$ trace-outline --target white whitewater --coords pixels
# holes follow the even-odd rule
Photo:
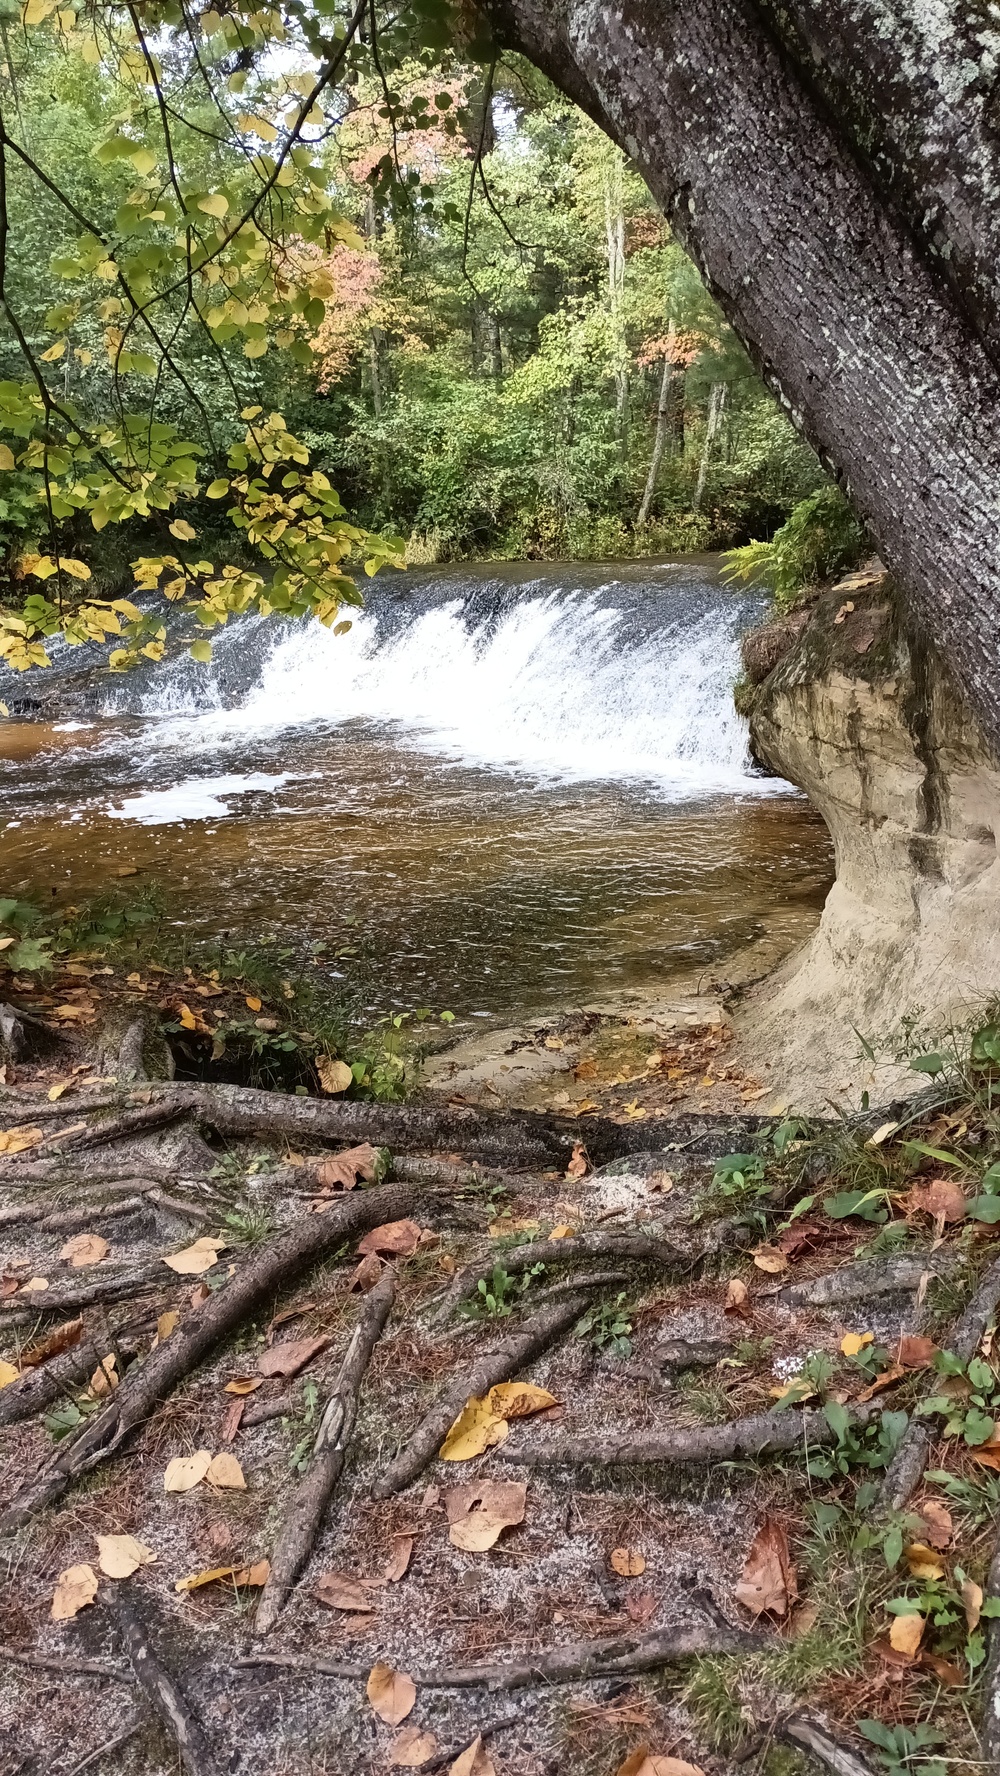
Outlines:
[[[740,600],[707,588],[697,601],[655,600],[655,624],[635,621],[635,610],[616,606],[614,584],[590,593],[528,588],[494,615],[472,621],[463,599],[397,608],[396,626],[389,629],[376,613],[360,613],[348,635],[337,637],[314,624],[281,631],[256,680],[236,708],[211,707],[185,718],[178,709],[180,685],[164,686],[146,700],[146,713],[162,717],[147,730],[147,740],[185,753],[315,723],[334,725],[354,720],[389,728],[394,743],[448,760],[526,775],[542,783],[641,780],[655,786],[658,798],[681,800],[719,793],[767,793],[774,785],[750,774],[746,726],[733,707],[732,687],[738,668],[738,637],[747,617]],[[222,650],[238,643],[235,634],[220,637]]]

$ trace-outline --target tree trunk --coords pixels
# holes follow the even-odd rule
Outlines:
[[[623,201],[623,164],[616,154],[605,169],[604,192],[609,304],[615,361],[616,415],[619,439],[623,457],[628,454],[629,376],[622,310],[625,270],[625,225]]]
[[[727,394],[726,385],[721,383],[712,383],[711,388],[706,421],[706,427],[696,486],[692,501],[692,511],[696,513],[700,510],[706,481],[712,446],[719,428]]]
[[[1000,677],[995,669],[1000,600],[996,531],[1000,476],[997,406],[1000,378],[975,321],[974,291],[963,299],[928,242],[898,166],[908,168],[911,190],[924,191],[936,177],[952,194],[948,214],[969,207],[959,264],[970,267],[1000,221],[984,222],[991,184],[975,159],[969,192],[952,134],[937,160],[926,147],[909,159],[909,109],[916,87],[968,85],[960,29],[952,40],[934,25],[938,74],[904,56],[905,35],[890,32],[900,70],[887,121],[875,120],[870,172],[860,162],[843,115],[828,110],[746,0],[486,0],[500,39],[523,52],[599,122],[639,166],[677,235],[790,416],[837,473],[929,631],[942,644],[995,747],[1000,746]],[[854,0],[823,0],[829,41],[836,23],[862,56],[874,47],[882,5],[866,31]],[[989,290],[997,288],[993,244],[980,255]],[[899,16],[931,18],[917,0],[895,0]],[[793,0],[792,13],[819,16],[819,1]],[[928,99],[922,140],[935,146]],[[958,0],[942,0],[945,12],[958,14]],[[979,274],[961,270],[963,290]]]
[[[647,522],[663,456],[673,408],[673,388],[675,367],[671,359],[676,335],[675,323],[672,317],[669,323],[659,392],[653,450],[645,487],[637,517],[637,524],[641,526]]]

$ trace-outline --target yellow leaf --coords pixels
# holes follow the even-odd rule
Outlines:
[[[15,467],[15,460],[12,452],[7,445],[0,445],[0,470],[7,471],[12,471]]]
[[[191,646],[189,651],[191,658],[200,663],[206,664],[210,662],[212,657],[212,645],[206,640],[196,640]]]
[[[777,1274],[787,1269],[789,1261],[786,1255],[775,1248],[763,1246],[754,1251],[753,1260],[755,1267],[767,1273]]]
[[[245,1586],[261,1587],[266,1584],[270,1571],[269,1561],[262,1560],[247,1567],[229,1566],[206,1570],[175,1582],[175,1591],[179,1593],[191,1591],[213,1582],[230,1579],[236,1587]]]
[[[46,1278],[39,1276],[34,1276],[22,1285],[20,1293],[46,1291],[49,1287],[49,1283]]]
[[[179,540],[187,541],[194,540],[198,533],[186,520],[178,519],[169,524],[169,533]]]
[[[262,1011],[262,1001],[258,998],[254,996],[247,996],[245,1000],[246,1006],[252,1011],[256,1013]]]
[[[184,1002],[177,1007],[179,1021],[183,1029],[194,1030],[197,1028],[196,1020],[189,1007]]]
[[[169,1462],[164,1475],[164,1492],[187,1492],[199,1484],[206,1476],[213,1460],[211,1452],[207,1450],[200,1450],[187,1457],[175,1457]]]
[[[121,1579],[129,1577],[142,1566],[156,1563],[157,1555],[130,1534],[97,1536],[99,1555],[98,1564],[101,1572],[110,1578]]]
[[[157,1320],[157,1330],[156,1335],[158,1342],[162,1343],[170,1336],[178,1324],[180,1316],[177,1311],[171,1310],[159,1316]]]
[[[452,1425],[439,1452],[440,1459],[448,1461],[467,1461],[507,1439],[509,1428],[505,1418],[495,1415],[486,1398],[471,1397]]]
[[[610,1565],[615,1572],[624,1577],[638,1577],[645,1571],[646,1563],[644,1556],[639,1551],[621,1547],[613,1549],[610,1558]]]
[[[4,1359],[0,1359],[0,1389],[8,1385],[17,1379],[20,1372],[17,1367]]]
[[[395,1726],[400,1724],[412,1710],[416,1699],[416,1689],[412,1678],[381,1662],[372,1667],[366,1686],[368,1698],[374,1712],[389,1725]]]
[[[221,220],[227,215],[229,208],[229,199],[221,192],[208,195],[198,200],[198,207],[202,212]]]
[[[938,1554],[925,1544],[919,1543],[912,1543],[905,1548],[905,1556],[911,1576],[923,1580],[936,1580],[944,1577],[946,1569]]]
[[[249,359],[259,359],[267,353],[269,343],[267,339],[257,337],[245,341],[243,348],[244,356]]]
[[[176,1253],[164,1257],[162,1261],[175,1272],[182,1275],[200,1275],[215,1266],[218,1261],[218,1253],[225,1248],[227,1241],[203,1235],[190,1246]]]
[[[874,1334],[870,1331],[860,1335],[852,1333],[845,1335],[840,1346],[842,1353],[846,1356],[857,1356],[862,1349],[874,1342]]]
[[[230,1395],[241,1397],[249,1395],[263,1385],[263,1377],[250,1377],[248,1378],[236,1378],[225,1384],[223,1391]]]
[[[53,362],[59,360],[65,353],[68,341],[64,338],[57,341],[40,355],[40,362]]]
[[[353,1082],[353,1071],[345,1062],[323,1055],[316,1060],[316,1068],[323,1091],[328,1095],[339,1095],[348,1089]]]
[[[489,1392],[486,1398],[490,1411],[497,1417],[508,1420],[528,1416],[558,1404],[557,1399],[546,1390],[533,1384],[515,1381],[496,1384]]]
[[[864,1144],[868,1147],[876,1147],[881,1145],[901,1126],[895,1121],[890,1121],[880,1126]]]
[[[213,1459],[205,1475],[206,1483],[222,1489],[231,1489],[246,1490],[246,1483],[240,1463],[234,1455],[226,1452],[219,1452]]]
[[[894,1650],[913,1659],[918,1651],[925,1627],[925,1618],[917,1613],[894,1616],[889,1635],[890,1644]]]
[[[58,563],[62,570],[74,578],[84,581],[91,579],[91,569],[81,561],[72,558],[60,557]]]
[[[59,1574],[50,1612],[52,1621],[63,1621],[72,1619],[83,1608],[93,1603],[98,1593],[99,1581],[91,1566],[87,1564],[81,1564],[65,1569]]]

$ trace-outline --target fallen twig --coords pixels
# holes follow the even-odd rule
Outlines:
[[[83,1675],[111,1679],[129,1684],[133,1682],[133,1673],[123,1668],[92,1660],[78,1659],[62,1654],[47,1655],[0,1646],[0,1662],[5,1660],[36,1668],[54,1670],[66,1675]]]
[[[433,1314],[430,1324],[437,1325],[445,1323],[456,1305],[476,1292],[480,1281],[489,1281],[494,1266],[499,1263],[509,1276],[522,1274],[540,1264],[546,1267],[600,1260],[652,1263],[667,1269],[681,1266],[686,1260],[675,1246],[655,1237],[607,1231],[527,1243],[504,1251],[494,1251],[456,1274]]]
[[[33,1290],[0,1300],[0,1326],[28,1324],[40,1314],[59,1313],[73,1311],[99,1303],[112,1303],[133,1298],[165,1284],[169,1279],[161,1259],[155,1259],[126,1274],[103,1271],[86,1282],[43,1290]]]
[[[494,1385],[514,1375],[574,1324],[586,1307],[590,1295],[584,1291],[537,1313],[517,1327],[493,1350],[482,1354],[443,1391],[373,1489],[373,1497],[385,1498],[411,1484],[436,1455],[448,1431],[470,1397],[483,1395]]]
[[[903,1509],[919,1483],[924,1472],[934,1434],[930,1421],[913,1414],[885,1475],[881,1491],[881,1504],[895,1512]],[[947,1348],[964,1363],[968,1363],[978,1348],[987,1326],[1000,1303],[1000,1259],[993,1264],[952,1329]],[[940,1389],[932,1386],[927,1397]]]
[[[160,1719],[176,1741],[181,1764],[188,1776],[214,1776],[216,1766],[207,1737],[173,1678],[154,1653],[146,1626],[135,1607],[121,1587],[116,1587],[108,1595],[105,1606],[120,1629],[124,1645],[136,1679]]]
[[[83,1776],[83,1772],[99,1760],[128,1742],[140,1729],[143,1723],[137,1720],[91,1752],[71,1767],[65,1776]]]
[[[784,1718],[775,1723],[774,1736],[805,1750],[838,1776],[874,1776],[872,1766],[852,1749],[832,1737],[825,1723],[809,1713],[798,1713]]]
[[[622,1434],[558,1438],[537,1446],[499,1447],[495,1452],[497,1459],[530,1467],[570,1464],[603,1466],[654,1463],[701,1463],[789,1450],[803,1443],[812,1446],[832,1442],[835,1435],[822,1412],[789,1410],[782,1412],[768,1412],[717,1426],[689,1430],[681,1428],[631,1437]],[[853,1409],[850,1416],[855,1423],[865,1423],[875,1408],[865,1406]]]
[[[200,1307],[187,1312],[170,1337],[124,1380],[102,1411],[94,1415],[68,1445],[64,1446],[0,1516],[0,1530],[13,1528],[62,1495],[77,1478],[108,1460],[212,1348],[292,1281],[338,1245],[386,1221],[402,1218],[415,1206],[415,1187],[391,1184],[351,1193],[321,1215],[304,1217],[258,1249],[240,1271]]]
[[[769,1643],[762,1635],[732,1627],[714,1611],[644,1635],[568,1644],[515,1662],[437,1668],[412,1674],[415,1683],[425,1688],[485,1688],[493,1691],[636,1674],[688,1656],[758,1651]],[[368,1675],[368,1668],[306,1655],[261,1653],[235,1662],[242,1667],[266,1664],[342,1678]]]
[[[264,1635],[273,1625],[309,1555],[343,1465],[356,1418],[361,1385],[375,1347],[391,1311],[395,1288],[395,1275],[389,1267],[364,1302],[362,1312],[323,1411],[309,1467],[294,1488],[273,1549],[270,1571],[256,1613],[255,1631]]]

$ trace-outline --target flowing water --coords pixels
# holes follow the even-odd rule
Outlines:
[[[468,566],[394,577],[371,588],[369,606],[341,639],[319,628],[246,622],[221,633],[209,672],[184,660],[134,679],[95,679],[88,665],[84,698],[70,697],[78,655],[58,662],[75,720],[0,722],[1,890],[77,898],[107,886],[126,864],[162,885],[172,919],[194,933],[250,938],[272,930],[366,948],[377,1006],[418,1005],[507,1020],[592,1001],[663,991],[705,972],[724,976],[728,957],[770,935],[799,936],[815,918],[832,876],[830,839],[802,796],[751,768],[745,727],[731,703],[740,632],[758,615],[759,600],[722,589],[710,560],[661,564]]]

